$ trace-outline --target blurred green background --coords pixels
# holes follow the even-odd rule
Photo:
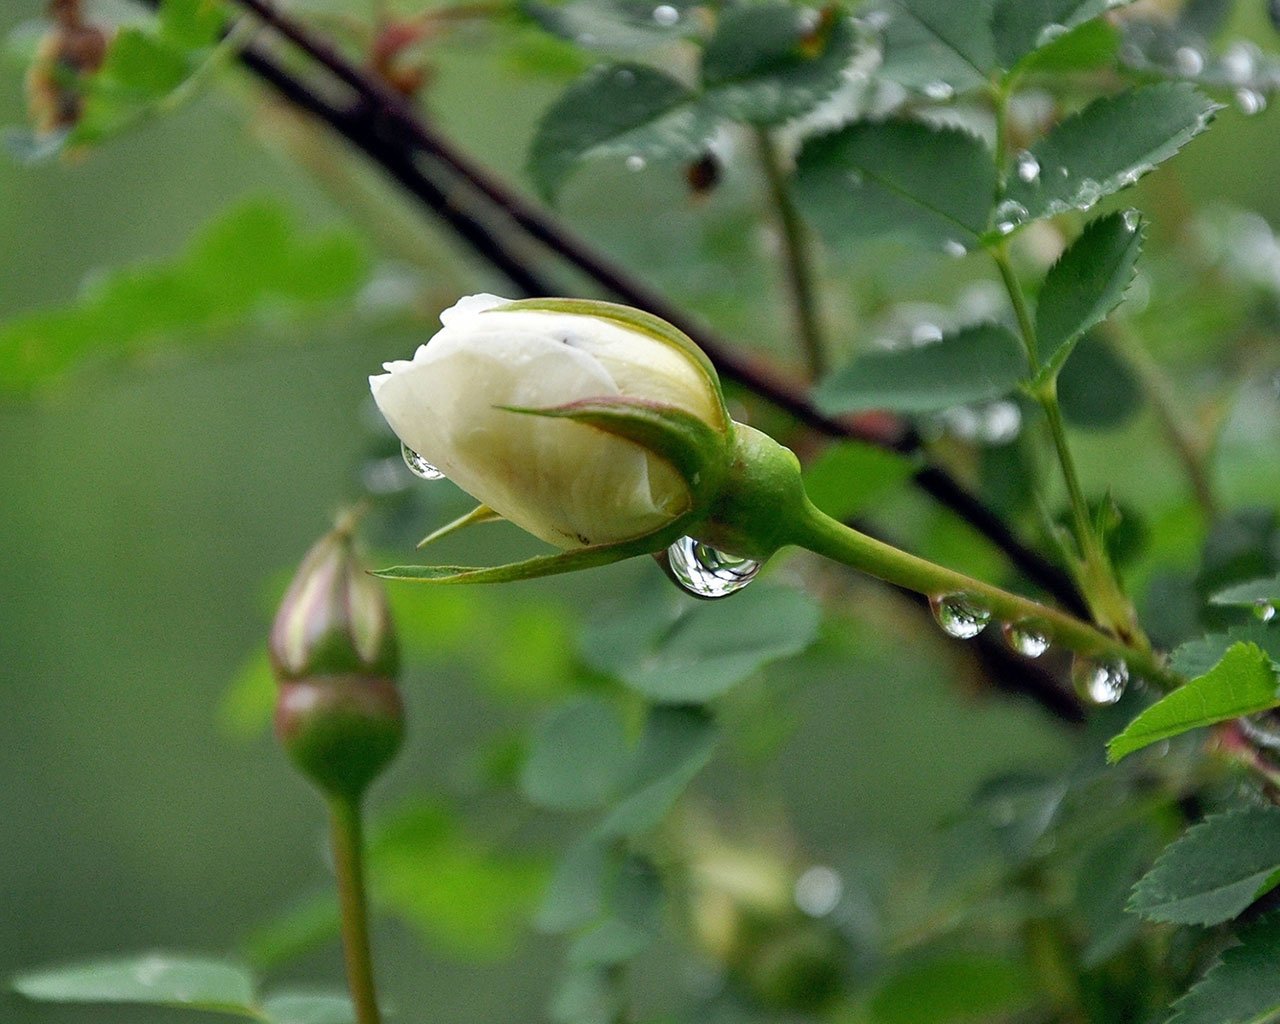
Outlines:
[[[278,582],[350,495],[371,447],[364,377],[384,359],[404,356],[430,332],[430,318],[391,330],[364,317],[338,316],[304,330],[257,325],[203,353],[178,349],[122,366],[84,372],[28,403],[0,404],[0,974],[53,961],[141,948],[232,950],[249,931],[325,881],[321,807],[264,735],[241,741],[218,725],[226,687],[262,641]],[[888,630],[837,618],[813,651],[768,672],[773,695],[759,706],[786,736],[767,768],[810,860],[841,864],[856,850],[905,851],[936,827],[994,769],[1058,767],[1070,756],[1070,736],[1034,709],[997,698],[973,701],[955,687],[964,662],[908,615],[898,615]],[[254,136],[250,89],[235,84],[74,164],[25,168],[0,160],[0,318],[68,301],[99,268],[172,256],[211,218],[242,196],[275,197],[308,226],[349,223],[314,180]],[[485,789],[476,766],[495,731],[526,726],[540,712],[539,687],[478,682],[466,652],[445,660],[410,654],[405,684],[412,741],[374,797],[381,807],[426,791],[460,808],[486,837],[550,860],[575,827],[531,813],[515,796]],[[396,924],[378,927],[379,973],[401,1020],[485,1021],[539,1017],[559,961],[558,946],[523,929],[507,956],[475,963]],[[720,297],[715,282],[689,275],[690,233],[728,231],[733,218],[708,216],[658,172],[634,184],[608,168],[565,197],[573,219],[676,294],[699,302],[726,329],[744,331],[760,312]],[[468,150],[514,174],[538,110],[554,92],[479,45],[445,55],[431,105]],[[1231,111],[1178,165],[1193,198],[1220,195],[1278,218],[1275,111],[1247,120]],[[645,562],[518,590],[511,602],[563,610],[566,622],[657,571]],[[438,299],[497,285],[406,213],[395,226],[439,254]],[[39,1007],[0,994],[0,1018],[17,1023],[181,1019],[176,1012]],[[1147,444],[1149,423],[1084,443],[1086,471],[1098,477]],[[380,538],[400,554],[458,500],[447,493]],[[11,63],[0,78],[0,123],[22,121],[21,69]],[[333,943],[287,975],[336,984],[341,972]],[[745,768],[726,757],[712,770],[708,788],[741,796]],[[1173,470],[1151,459],[1122,484],[1142,496]],[[610,220],[611,190],[626,185],[636,202],[635,221]],[[24,0],[0,10],[0,34],[38,14],[38,4]],[[522,642],[473,629],[476,646]],[[883,616],[880,596],[858,589],[852,595]],[[751,291],[750,266],[735,269],[738,289]],[[485,542],[456,552],[492,560]],[[666,257],[684,245],[689,259]]]

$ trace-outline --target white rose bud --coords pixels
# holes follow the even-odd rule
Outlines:
[[[402,441],[489,509],[561,549],[615,545],[658,532],[695,509],[704,461],[711,472],[726,459],[733,433],[712,366],[691,341],[665,323],[637,311],[605,303],[559,299],[511,301],[487,294],[465,298],[441,315],[443,328],[409,360],[384,363],[386,373],[369,378],[377,407]],[[695,441],[674,452],[666,437],[668,426],[683,424]]]

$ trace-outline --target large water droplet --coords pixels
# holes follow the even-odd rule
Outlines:
[[[793,893],[796,906],[806,915],[816,918],[828,915],[838,906],[843,895],[843,881],[840,875],[830,867],[817,864],[803,872],[795,882]]]
[[[1235,101],[1238,109],[1247,116],[1252,116],[1265,110],[1267,103],[1266,98],[1262,93],[1252,89],[1242,88],[1235,92]]]
[[[1253,613],[1258,620],[1264,623],[1269,623],[1275,619],[1277,614],[1277,607],[1275,603],[1269,600],[1262,599],[1255,602],[1253,606]]]
[[[957,639],[971,639],[981,633],[990,621],[992,612],[967,595],[963,594],[949,594],[930,597],[930,606],[936,620],[945,633]]]
[[[1031,184],[1038,180],[1041,170],[1040,164],[1036,157],[1028,151],[1022,150],[1015,159],[1016,172],[1020,180],[1027,184]]]
[[[1029,658],[1037,658],[1044,654],[1050,645],[1049,635],[1041,625],[1032,621],[1019,621],[1002,623],[1002,633],[1008,646],[1017,653]]]
[[[938,102],[943,102],[951,99],[955,92],[954,87],[945,81],[939,80],[926,83],[922,87],[922,91],[928,99]]]
[[[1256,73],[1256,49],[1249,43],[1237,42],[1226,49],[1223,53],[1221,59],[1221,66],[1224,74],[1229,82],[1239,85],[1245,85]]]
[[[410,447],[402,442],[401,453],[405,464],[413,474],[425,480],[439,480],[444,478],[445,474],[438,469]]]
[[[661,4],[654,8],[652,14],[653,19],[659,26],[666,27],[670,27],[676,25],[680,19],[680,12],[675,6],[668,4]]]
[[[667,563],[673,577],[680,586],[695,596],[705,598],[725,597],[744,588],[759,572],[762,563],[723,552],[686,535],[673,543],[667,550]]]
[[[1177,49],[1173,56],[1174,67],[1179,74],[1185,77],[1193,77],[1199,75],[1204,70],[1204,55],[1195,48],[1188,46],[1182,46]]]
[[[1129,681],[1129,670],[1123,662],[1115,660],[1105,660],[1099,661],[1077,655],[1072,662],[1071,675],[1076,691],[1081,698],[1096,705],[1111,705],[1119,701]]]

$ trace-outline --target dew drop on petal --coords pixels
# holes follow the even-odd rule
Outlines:
[[[1111,705],[1119,701],[1125,690],[1129,680],[1129,670],[1123,662],[1115,660],[1096,660],[1078,655],[1072,661],[1071,675],[1077,694],[1084,700],[1096,705]]]
[[[667,563],[672,576],[680,586],[694,596],[704,598],[718,598],[727,596],[744,588],[759,572],[762,563],[722,552],[692,537],[685,536],[673,543],[667,550]]]
[[[1269,600],[1262,599],[1255,602],[1253,606],[1253,612],[1256,618],[1263,623],[1270,623],[1276,618],[1277,612],[1277,607],[1275,603]]]
[[[962,639],[971,639],[981,633],[990,621],[992,612],[967,595],[963,594],[934,595],[930,599],[930,606],[936,620],[943,631],[953,638]]]
[[[1022,656],[1035,659],[1043,655],[1050,647],[1050,640],[1044,628],[1037,623],[1029,621],[1005,622],[1001,626],[1003,636],[1009,648]]]
[[[402,442],[401,453],[405,464],[413,474],[425,480],[439,480],[444,478],[445,474],[438,469],[410,447]]]
[[[1016,173],[1021,181],[1028,184],[1036,182],[1039,178],[1041,170],[1040,164],[1036,157],[1028,151],[1022,150],[1015,159]]]

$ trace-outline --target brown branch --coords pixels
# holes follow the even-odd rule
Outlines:
[[[860,439],[910,455],[920,452],[918,437],[906,428],[892,442],[847,420],[826,416],[811,403],[804,391],[742,353],[672,303],[465,156],[421,118],[409,102],[380,79],[354,65],[312,32],[265,0],[235,0],[322,67],[353,94],[347,104],[324,98],[260,49],[247,49],[241,58],[246,67],[287,99],[318,117],[359,148],[408,191],[441,217],[476,254],[507,276],[516,287],[529,294],[557,294],[559,290],[508,242],[510,225],[519,228],[527,238],[541,244],[617,298],[659,316],[685,332],[703,348],[726,380],[734,382],[792,416],[800,423],[828,437]],[[915,472],[915,484],[987,537],[1024,575],[1073,611],[1085,608],[1072,581],[1062,569],[1022,543],[1003,520],[943,468],[932,464]]]

